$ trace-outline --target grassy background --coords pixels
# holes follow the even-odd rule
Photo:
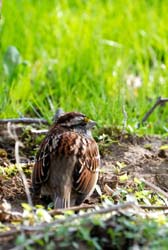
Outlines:
[[[3,3],[0,24],[0,118],[27,116],[42,116],[50,120],[57,107],[61,107],[67,111],[76,110],[83,112],[99,122],[100,126],[105,124],[121,126],[123,122],[123,105],[128,115],[127,125],[129,129],[135,131],[136,124],[153,104],[158,96],[168,97],[167,69],[168,63],[168,5],[166,0],[125,0],[110,1],[106,0],[64,0],[60,1],[54,0],[5,0]],[[140,130],[144,133],[164,133],[168,131],[167,125],[168,119],[168,105],[158,108],[151,116],[146,126]]]

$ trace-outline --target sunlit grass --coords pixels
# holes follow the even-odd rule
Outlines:
[[[148,1],[144,0],[140,1],[127,0],[111,1],[104,0],[100,1],[93,0],[89,1],[70,0],[59,1],[8,0],[3,1],[2,18],[0,24],[0,58],[1,62],[0,71],[0,91],[1,95],[0,102],[1,117],[13,117],[22,115],[43,116],[50,120],[56,107],[61,107],[67,111],[78,110],[85,113],[98,121],[100,125],[123,125],[123,108],[124,106],[128,117],[127,123],[134,130],[135,125],[140,121],[145,113],[153,104],[158,96],[168,97],[167,70],[168,38],[167,34],[168,30],[168,6],[166,1]],[[166,133],[168,109],[166,106],[157,109],[150,117],[148,126],[142,132]],[[3,67],[5,53],[10,45],[16,47],[20,54],[21,63],[17,65],[14,75],[5,75]]]

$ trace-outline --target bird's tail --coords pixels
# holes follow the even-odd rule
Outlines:
[[[70,196],[69,196],[65,198],[66,197],[61,197],[57,195],[56,194],[54,201],[54,208],[66,208],[70,207]]]

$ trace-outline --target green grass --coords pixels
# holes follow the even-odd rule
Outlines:
[[[67,111],[76,110],[83,112],[97,121],[101,125],[110,125],[121,126],[123,122],[123,116],[122,107],[125,106],[128,118],[127,124],[134,130],[135,126],[159,96],[168,97],[168,76],[167,72],[168,60],[168,14],[168,6],[166,0],[161,1],[157,0],[142,1],[122,0],[115,1],[101,0],[64,0],[60,1],[54,0],[47,1],[35,0],[5,0],[2,7],[2,17],[0,21],[0,91],[1,95],[0,102],[0,118],[24,116],[42,116],[50,120],[56,107],[61,107]],[[146,127],[140,130],[144,133],[166,133],[168,110],[168,104],[164,107],[160,107],[152,114]],[[141,78],[141,87],[134,87],[127,85],[131,75]],[[13,50],[9,56],[8,48],[11,44],[17,49],[19,54]],[[4,70],[5,62],[9,70],[8,74]],[[12,61],[12,56],[15,58],[20,57],[18,61]],[[8,57],[4,55],[8,52]]]

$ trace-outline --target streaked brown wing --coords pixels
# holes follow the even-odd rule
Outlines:
[[[48,145],[48,138],[44,138],[46,139],[43,141],[36,157],[36,161],[34,167],[32,177],[32,182],[33,186],[36,185],[42,184],[44,182],[48,179],[49,173],[50,157],[50,153]]]
[[[85,143],[81,143],[78,154],[78,158],[79,158],[76,163],[73,174],[73,188],[80,193],[87,194],[91,192],[94,187],[97,180],[99,165],[100,167],[100,158],[99,154],[98,147],[95,141],[91,139],[86,139]]]
[[[39,189],[41,185],[42,184],[48,180],[50,173],[51,159],[63,156],[67,158],[72,156],[76,154],[76,147],[79,142],[81,137],[76,133],[68,131],[66,132],[62,132],[62,130],[60,134],[54,134],[52,130],[52,133],[48,134],[41,144],[40,149],[37,155],[36,160],[33,171],[32,178],[32,182],[34,189]],[[65,164],[66,168],[70,167]]]
[[[57,150],[61,135],[55,135],[51,133],[50,135],[49,133],[43,141],[37,154],[32,176],[32,183],[35,189],[35,185],[39,186],[43,183],[47,181],[50,173],[51,155],[52,153],[57,151]]]

